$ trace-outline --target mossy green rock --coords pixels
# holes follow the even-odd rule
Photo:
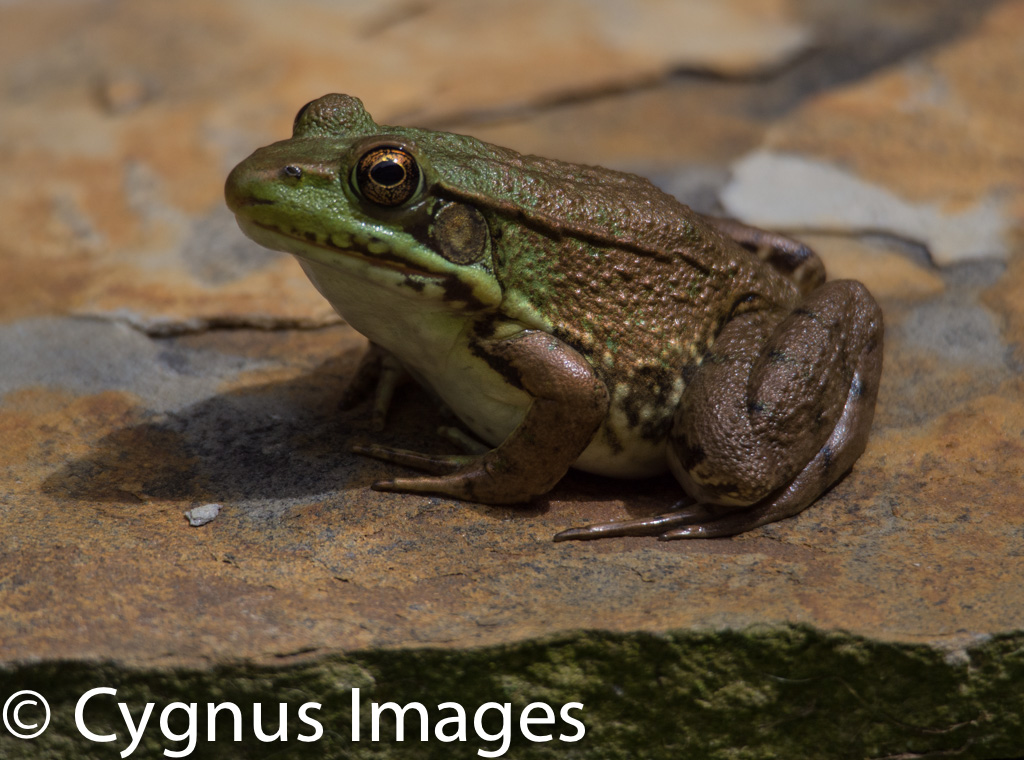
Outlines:
[[[483,740],[473,730],[473,713],[488,702],[511,703],[511,740],[502,756],[517,758],[712,758],[724,760],[903,757],[999,758],[1016,756],[1024,744],[1024,636],[998,637],[963,651],[942,653],[928,646],[882,644],[842,634],[824,634],[807,628],[764,628],[743,632],[640,634],[580,633],[548,640],[466,650],[408,649],[323,657],[283,666],[223,666],[207,669],[128,670],[113,664],[53,663],[18,667],[4,674],[5,687],[37,689],[48,697],[55,717],[47,734],[31,743],[0,735],[0,753],[4,758],[69,757],[108,758],[129,745],[128,733],[114,701],[127,702],[136,720],[147,701],[156,705],[136,757],[157,757],[166,749],[181,751],[188,743],[163,739],[156,716],[173,701],[199,703],[198,742],[191,758],[292,758],[307,757],[382,758],[469,758],[501,751],[501,739]],[[584,705],[572,713],[587,729],[579,742],[558,741],[557,733],[576,734],[574,727],[563,722],[533,733],[556,735],[550,742],[530,742],[518,729],[517,715],[531,702],[544,702],[555,708],[576,701]],[[382,719],[380,741],[371,741],[370,702],[422,703],[427,708],[430,742],[421,741],[421,725],[412,712],[405,722],[405,742],[396,742],[394,718]],[[101,746],[81,738],[72,719],[77,698],[98,684],[115,688],[118,696],[94,698],[85,714],[90,731],[119,734],[118,740]],[[435,721],[452,713],[436,710],[443,701],[459,702],[469,715],[467,740],[444,744],[433,736]],[[233,742],[230,721],[220,717],[216,742],[207,742],[205,702],[239,705],[243,716],[243,741]],[[261,742],[254,735],[251,719],[254,702],[263,703],[262,731],[277,734],[277,704],[287,703],[288,741]],[[310,714],[325,730],[317,742],[299,742],[297,735],[313,736],[312,728],[296,719],[299,707],[310,701],[321,706]],[[360,740],[352,741],[351,689],[360,689]],[[502,735],[504,720],[492,709],[482,729],[493,738]],[[187,733],[187,717],[182,711],[169,723],[171,732]]]

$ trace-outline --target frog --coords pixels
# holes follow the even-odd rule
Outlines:
[[[267,248],[289,252],[344,321],[368,339],[370,348],[351,381],[347,400],[376,391],[372,416],[379,429],[402,377],[412,378],[436,396],[465,427],[447,431],[460,445],[460,453],[426,453],[373,443],[355,446],[352,451],[421,473],[377,481],[371,488],[497,505],[528,503],[549,493],[571,468],[614,478],[643,479],[671,472],[682,489],[681,499],[660,514],[571,527],[553,537],[557,541],[652,535],[664,540],[733,536],[802,512],[849,471],[866,447],[880,383],[884,329],[881,309],[862,282],[827,279],[820,257],[800,242],[734,220],[698,213],[635,174],[518,153],[465,135],[414,127],[378,125],[356,97],[330,93],[303,106],[295,117],[291,137],[256,150],[229,173],[225,198],[244,235]]]

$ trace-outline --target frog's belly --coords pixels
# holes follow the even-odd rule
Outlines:
[[[573,467],[584,471],[611,477],[634,478],[651,477],[668,471],[665,440],[649,441],[644,439],[621,420],[616,419],[614,409],[594,438],[577,460]]]
[[[434,390],[467,427],[482,440],[495,447],[504,441],[521,422],[530,404],[529,396],[508,384],[498,373],[487,367],[481,372],[467,370],[446,374],[444,383],[439,385],[424,378],[413,368],[413,373],[422,384]],[[576,469],[610,477],[637,478],[654,476],[668,471],[665,440],[650,442],[635,434],[613,414],[604,423],[585,450],[572,465]]]
[[[492,446],[497,446],[506,439],[521,422],[530,404],[530,398],[526,393],[508,384],[503,377],[467,351],[456,354],[473,362],[449,361],[445,367],[434,367],[434,373],[423,376],[421,369],[410,364],[406,365],[423,385],[433,390],[474,434]],[[572,466],[577,469],[611,477],[639,478],[660,474],[668,470],[665,441],[653,442],[644,440],[632,432],[627,423],[613,412],[595,435],[592,441]]]
[[[485,362],[470,352],[463,333],[449,352],[442,356],[423,357],[416,352],[399,350],[394,352],[418,382],[435,393],[448,407],[478,438],[492,446],[498,446],[520,424],[530,404],[530,397],[523,391],[511,385]]]
[[[392,285],[352,276],[333,267],[305,258],[298,258],[309,279],[352,327],[394,355],[421,384],[431,389],[477,437],[493,446],[499,445],[521,422],[530,404],[530,397],[523,391],[509,384],[506,379],[470,350],[468,340],[470,321],[467,317],[444,306],[440,300],[425,299],[415,294],[404,296]],[[645,477],[665,472],[667,467],[664,441],[646,441],[629,424],[625,416],[614,407],[601,428],[573,466],[578,469],[611,477]]]
[[[445,306],[441,298],[425,298],[414,292],[406,294],[391,282],[358,277],[334,267],[306,258],[297,257],[306,274],[321,293],[353,328],[395,356],[421,384],[430,389],[481,439],[493,445],[500,443],[521,421],[531,401],[526,393],[508,384],[503,377],[470,351],[468,343],[469,318]]]
[[[423,385],[434,390],[470,430],[489,445],[498,446],[520,424],[530,404],[530,398],[526,393],[509,385],[501,375],[467,351],[459,355],[470,357],[478,365],[472,366],[451,362],[445,369],[443,382],[439,384],[430,380],[435,375],[419,378],[419,371],[410,367]],[[665,440],[651,441],[641,437],[639,430],[630,426],[624,412],[617,411],[614,407],[588,446],[572,465],[576,469],[611,477],[638,478],[654,476],[669,471]]]

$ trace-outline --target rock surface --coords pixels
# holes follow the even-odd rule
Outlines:
[[[763,150],[746,157],[736,168],[736,177],[723,196],[727,210],[758,224],[788,228],[883,232],[927,246],[935,262],[943,266],[975,258],[1007,258],[1019,243],[1020,220],[1024,212],[1024,89],[1004,84],[1006,73],[1024,68],[1024,4],[1007,2],[984,18],[976,32],[937,50],[882,71],[867,80],[817,97],[770,129]],[[774,176],[777,192],[765,195],[763,188]]]
[[[880,3],[642,3],[626,25],[619,3],[495,3],[487,18],[470,2],[331,4],[90,2],[11,2],[0,6],[0,350],[0,699],[25,688],[50,699],[52,727],[32,743],[0,730],[0,757],[110,756],[129,742],[115,699],[96,699],[89,720],[118,743],[89,743],[74,726],[75,700],[92,687],[112,686],[137,715],[146,703],[291,704],[292,741],[200,742],[196,757],[474,757],[503,743],[474,736],[458,742],[369,742],[368,701],[461,702],[470,713],[485,702],[584,704],[585,739],[532,743],[518,732],[506,754],[521,757],[715,757],[1015,757],[1024,745],[1024,157],[1022,90],[1008,72],[1023,70],[1024,1]],[[885,370],[872,442],[852,473],[802,515],[729,540],[661,543],[646,538],[554,545],[549,537],[570,525],[663,511],[679,494],[673,481],[619,482],[574,473],[530,508],[498,508],[368,490],[398,468],[350,455],[351,445],[373,441],[430,451],[446,446],[433,432],[446,419],[420,390],[403,389],[383,435],[371,432],[367,409],[340,410],[340,396],[366,342],[336,318],[291,260],[247,243],[220,201],[225,172],[253,148],[284,136],[297,106],[332,89],[360,94],[378,119],[452,128],[526,150],[642,171],[699,207],[801,232],[821,253],[833,277],[861,278],[881,300],[887,324]],[[327,731],[317,744],[296,743],[295,709],[319,701]],[[155,715],[136,757],[185,746],[160,736]],[[363,742],[351,741],[351,688],[363,692]],[[217,519],[193,528],[183,512],[220,503]]]

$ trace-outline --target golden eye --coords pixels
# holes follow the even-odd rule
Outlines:
[[[389,146],[379,146],[370,150],[360,158],[355,167],[354,178],[356,189],[366,199],[381,206],[394,207],[406,203],[420,190],[420,170],[413,156],[399,147]]]

